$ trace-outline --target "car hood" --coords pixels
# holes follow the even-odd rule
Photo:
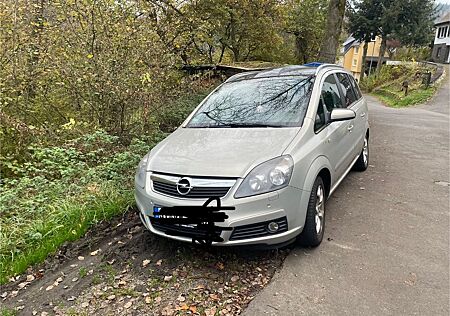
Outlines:
[[[280,156],[298,132],[300,127],[290,128],[179,128],[153,149],[150,154],[147,170],[180,175],[199,176],[235,177],[244,177],[249,169],[260,163],[275,157]]]

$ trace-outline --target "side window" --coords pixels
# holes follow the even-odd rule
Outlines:
[[[326,119],[324,107],[322,98],[320,98],[316,115],[315,120],[314,127],[314,131],[316,132],[324,126],[326,125]]]
[[[350,81],[354,91],[358,100],[362,97],[362,94],[359,88],[359,87],[355,81],[355,79],[351,76],[349,76]]]
[[[346,74],[342,73],[338,73],[337,75],[342,91],[344,95],[345,105],[347,107],[357,100],[357,98],[354,91],[349,78]]]
[[[321,97],[325,106],[327,111],[331,112],[333,108],[343,108],[342,100],[340,96],[339,87],[338,89],[337,83],[333,74],[330,74],[325,80],[322,87],[321,93]]]

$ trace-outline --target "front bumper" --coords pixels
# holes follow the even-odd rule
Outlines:
[[[217,226],[234,228],[233,229],[221,232],[222,242],[212,242],[216,246],[253,245],[273,245],[286,243],[294,238],[300,233],[303,228],[306,215],[307,204],[309,197],[309,192],[303,191],[297,188],[289,186],[277,191],[250,197],[235,199],[233,196],[238,186],[240,185],[241,179],[238,179],[234,186],[229,191],[221,200],[222,206],[234,206],[236,210],[226,211],[228,218],[224,223],[216,223]],[[152,225],[150,218],[153,214],[153,206],[201,206],[207,199],[182,199],[157,193],[152,190],[150,175],[148,175],[145,189],[136,185],[135,190],[135,198],[143,224],[152,232],[158,235],[181,241],[192,242],[191,238],[169,235],[166,234]],[[265,236],[233,240],[232,235],[236,227],[247,227],[252,225],[281,219],[285,217],[287,224],[287,231],[279,233],[272,233]]]

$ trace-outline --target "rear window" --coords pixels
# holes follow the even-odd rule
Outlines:
[[[352,76],[349,76],[351,84],[352,84],[353,90],[354,90],[358,100],[359,99],[362,97],[362,94],[360,90],[358,85],[355,80]]]
[[[342,73],[338,73],[337,75],[344,97],[346,107],[352,105],[355,101],[359,99],[356,95],[351,82],[350,77],[346,74]]]

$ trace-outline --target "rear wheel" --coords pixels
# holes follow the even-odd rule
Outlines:
[[[325,209],[326,193],[324,183],[321,177],[319,175],[315,181],[310,195],[304,228],[302,232],[299,237],[302,244],[306,246],[313,247],[317,247],[322,241],[324,233],[325,223]]]
[[[369,160],[369,143],[367,135],[366,135],[364,139],[364,145],[361,153],[356,162],[355,161],[354,169],[358,171],[364,171],[368,168]]]

